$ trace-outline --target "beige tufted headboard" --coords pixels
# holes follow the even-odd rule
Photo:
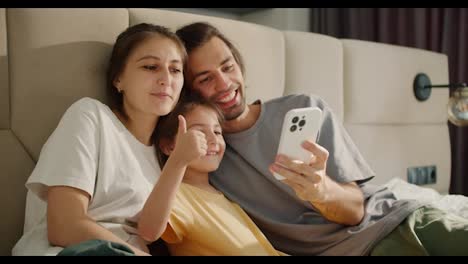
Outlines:
[[[421,104],[411,97],[412,76],[421,70],[429,74],[434,83],[445,83],[448,78],[447,56],[426,51],[373,43],[338,39],[311,33],[284,31],[248,23],[224,19],[155,9],[0,9],[0,181],[2,188],[0,203],[2,210],[0,255],[10,255],[12,247],[26,227],[36,224],[34,220],[24,223],[26,190],[23,185],[30,174],[39,155],[42,146],[58,123],[66,108],[79,98],[87,96],[105,100],[105,72],[112,45],[118,34],[130,25],[142,22],[161,24],[175,29],[182,25],[196,21],[208,21],[219,27],[239,48],[244,57],[246,68],[247,100],[251,102],[258,98],[265,100],[291,93],[313,93],[322,96],[329,104],[348,130],[363,154],[377,173],[376,182],[384,182],[393,177],[407,178],[405,170],[409,165],[437,164],[440,182],[434,188],[443,191],[448,191],[449,161],[449,143],[443,110],[447,94],[433,94],[429,102]]]
[[[430,99],[424,102],[418,102],[413,94],[413,80],[420,71],[429,75],[433,84],[448,84],[448,63],[446,55],[411,48],[354,40],[342,40],[344,48],[344,63],[345,126],[366,159],[371,165],[377,176],[373,183],[383,183],[395,177],[407,180],[407,167],[436,166],[437,174],[437,183],[433,185],[426,185],[446,194],[449,188],[450,172],[450,150],[446,108],[448,100],[448,89],[433,89]]]

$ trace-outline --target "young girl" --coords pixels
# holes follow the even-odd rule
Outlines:
[[[154,188],[141,213],[138,228],[139,234],[145,239],[153,241],[161,237],[167,244],[171,255],[280,255],[243,210],[236,204],[230,201],[210,184],[208,174],[217,169],[225,151],[225,145],[220,124],[222,115],[214,104],[197,97],[181,103],[168,116],[161,119],[158,128],[155,145],[158,151],[158,160],[163,168],[161,176]]]
[[[88,241],[98,240],[114,242],[128,246],[136,255],[148,255],[148,250],[144,242],[137,234],[135,217],[143,206],[159,176],[160,172],[151,138],[160,116],[167,115],[177,103],[183,84],[183,70],[186,59],[186,52],[182,43],[174,33],[163,27],[149,24],[138,24],[127,29],[118,36],[113,48],[108,68],[107,86],[111,101],[110,107],[92,98],[80,99],[67,109],[60,122],[43,147],[37,164],[26,184],[27,188],[41,199],[30,200],[29,207],[35,210],[26,213],[28,219],[41,219],[31,230],[27,230],[13,250],[13,255],[56,255],[62,248]]]

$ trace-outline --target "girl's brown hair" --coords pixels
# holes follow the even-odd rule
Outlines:
[[[196,93],[191,93],[190,96],[181,97],[179,101],[172,112],[165,116],[160,117],[157,126],[153,135],[153,141],[158,161],[161,168],[165,165],[169,156],[165,154],[162,150],[160,145],[163,140],[174,141],[178,131],[178,127],[179,123],[178,118],[179,115],[186,117],[186,115],[197,107],[202,106],[212,110],[216,113],[218,120],[221,125],[224,120],[224,117],[221,111],[216,104],[204,98],[200,95]]]

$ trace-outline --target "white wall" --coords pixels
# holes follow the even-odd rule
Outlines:
[[[276,28],[281,30],[285,30],[304,31],[308,32],[310,28],[310,8],[273,8],[271,9],[262,10],[243,15],[240,16],[240,20],[248,22],[255,23]]]

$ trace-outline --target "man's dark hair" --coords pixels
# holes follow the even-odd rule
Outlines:
[[[197,22],[184,26],[176,31],[177,36],[181,39],[184,44],[188,54],[189,54],[195,49],[203,45],[209,41],[214,37],[217,37],[223,41],[227,46],[230,50],[236,62],[239,66],[243,75],[245,75],[245,67],[240,53],[237,48],[233,45],[231,41],[224,36],[217,28],[208,23],[204,22]]]

